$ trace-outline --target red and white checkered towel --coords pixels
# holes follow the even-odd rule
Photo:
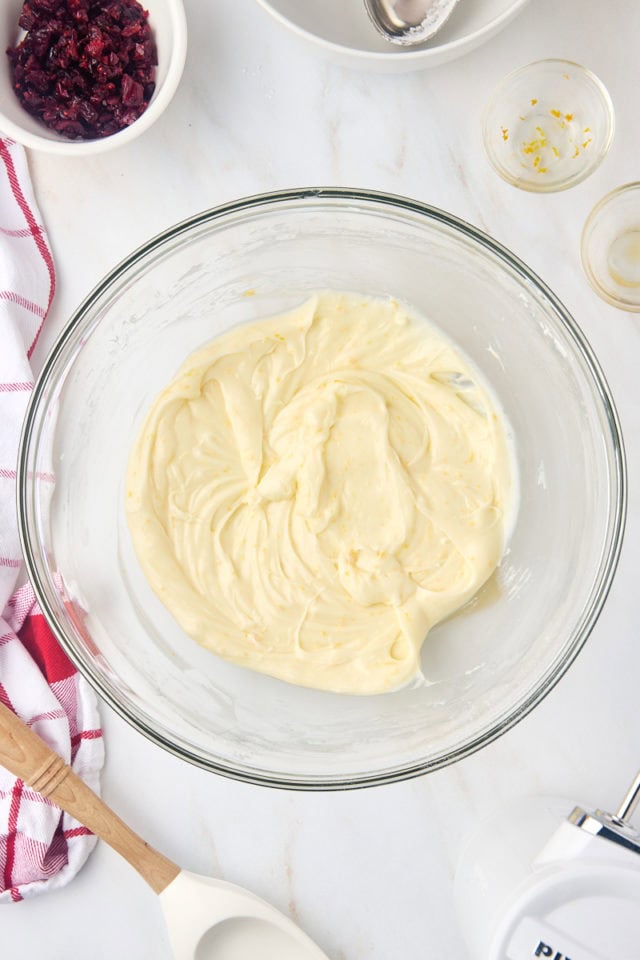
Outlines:
[[[0,700],[20,716],[59,753],[94,790],[98,787],[104,753],[96,697],[59,647],[35,601],[32,589],[27,584],[12,595],[22,563],[15,510],[17,453],[22,422],[33,383],[29,360],[56,290],[54,263],[32,192],[24,150],[9,139],[0,139],[0,612]],[[82,866],[95,843],[95,836],[0,767],[0,902],[19,900],[66,884]]]

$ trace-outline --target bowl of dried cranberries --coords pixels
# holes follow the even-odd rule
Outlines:
[[[180,81],[186,56],[186,18],[181,0],[3,0],[0,22],[0,38],[5,49],[0,54],[0,131],[28,147],[67,155],[96,153],[117,147],[137,137],[159,117],[171,99]]]

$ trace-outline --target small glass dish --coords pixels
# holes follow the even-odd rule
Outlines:
[[[514,71],[505,77],[494,91],[485,109],[482,126],[483,140],[488,159],[498,174],[512,185],[531,192],[551,192],[564,190],[582,181],[594,171],[605,157],[613,140],[615,123],[613,104],[606,88],[593,73],[576,63],[556,58],[535,62]]]
[[[581,254],[584,271],[592,287],[601,298],[615,307],[633,312],[640,312],[640,182],[633,182],[622,186],[606,195],[594,208],[585,222],[581,243]]]

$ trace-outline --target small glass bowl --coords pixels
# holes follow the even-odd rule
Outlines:
[[[516,70],[505,77],[494,91],[485,109],[483,120],[483,141],[488,158],[497,173],[512,185],[531,192],[551,192],[564,190],[582,181],[596,169],[609,150],[614,134],[614,109],[608,92],[602,83],[593,73],[576,63],[557,59],[549,59],[532,63]]]
[[[581,244],[581,254],[584,271],[592,287],[601,298],[615,307],[633,312],[640,312],[640,182],[632,182],[618,188],[605,196],[592,210],[583,229]]]

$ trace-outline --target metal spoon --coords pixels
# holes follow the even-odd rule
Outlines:
[[[175,960],[245,960],[250,957],[266,960],[328,960],[327,956],[288,918],[260,898],[233,884],[187,872],[155,850],[129,828],[70,768],[44,741],[10,710],[0,702],[0,763],[34,790],[49,799],[91,830],[129,862],[158,895],[163,909]]]
[[[433,37],[447,21],[458,0],[364,0],[365,7],[373,24],[383,37],[392,43],[405,46],[411,46],[423,43]]]

